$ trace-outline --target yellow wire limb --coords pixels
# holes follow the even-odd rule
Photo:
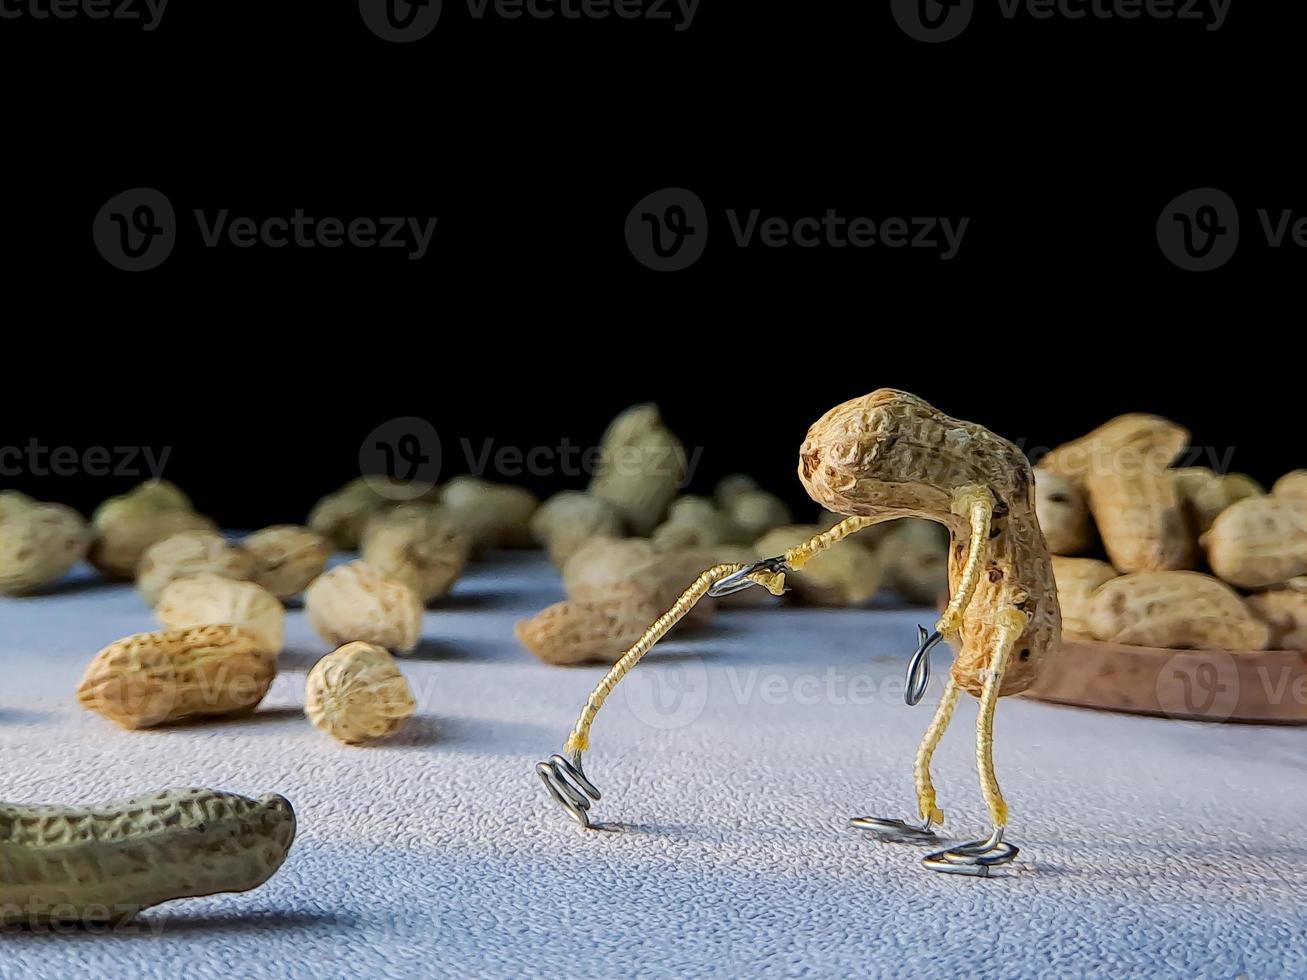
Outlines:
[[[885,515],[875,517],[850,517],[786,552],[785,561],[794,570],[800,569],[817,555],[835,545],[848,536],[875,524],[882,523],[890,518]]]
[[[965,488],[959,492],[953,506],[953,513],[969,517],[970,535],[967,558],[953,595],[936,628],[946,638],[951,638],[960,628],[963,613],[973,597],[978,584],[983,560],[987,550],[991,528],[993,509],[993,495],[987,488],[977,486]]]
[[[597,714],[614,688],[621,680],[667,632],[671,630],[717,582],[745,568],[742,563],[725,563],[713,567],[701,574],[681,595],[670,609],[656,620],[612,667],[592,692],[564,746],[564,752],[573,753],[588,751],[590,730]],[[784,556],[786,564],[793,569],[800,568],[818,554],[859,530],[886,519],[882,517],[851,517],[790,550]],[[782,593],[784,584],[784,574],[760,570],[747,577],[776,596]]]
[[[662,637],[676,625],[711,588],[716,582],[747,567],[737,563],[727,563],[715,566],[701,574],[681,595],[670,609],[656,620],[613,666],[594,689],[580,715],[564,747],[564,752],[583,752],[589,748],[589,732],[595,717],[616,685]]]
[[[998,626],[999,637],[983,684],[977,721],[976,754],[982,794],[995,826],[1004,827],[1008,819],[1008,809],[995,774],[993,762],[993,727],[995,711],[1004,672],[1010,654],[1018,642],[1028,623],[1024,614],[1013,607],[1001,613],[1002,621]]]
[[[932,758],[953,715],[961,690],[955,679],[950,675],[937,710],[918,750],[915,763],[915,780],[921,817],[935,824],[942,824],[945,820],[945,815],[938,805],[930,770]]]

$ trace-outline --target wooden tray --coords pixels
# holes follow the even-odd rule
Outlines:
[[[1105,710],[1217,722],[1307,724],[1307,653],[1296,651],[1235,652],[1161,649],[1105,643],[1068,633],[1059,652],[1048,659],[1041,677],[1024,695],[1041,700]]]

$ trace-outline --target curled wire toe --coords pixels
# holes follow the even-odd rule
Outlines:
[[[939,838],[931,828],[931,821],[927,820],[922,825],[915,825],[901,820],[867,816],[850,818],[850,826],[856,829],[871,832],[884,842],[905,843],[924,843],[937,842]]]
[[[989,838],[956,845],[950,848],[929,854],[923,860],[924,866],[937,872],[982,877],[990,877],[990,868],[1011,863],[1019,852],[1019,848],[1003,841],[1004,828],[998,826]]]
[[[536,764],[535,770],[553,798],[561,806],[583,827],[589,829],[591,825],[588,813],[592,801],[598,801],[602,794],[585,775],[582,766],[580,752],[575,752],[570,760],[559,754],[555,754],[545,761]]]

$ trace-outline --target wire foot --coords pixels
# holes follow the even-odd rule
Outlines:
[[[559,754],[555,754],[548,760],[537,763],[534,769],[555,801],[561,806],[584,828],[592,829],[588,813],[592,801],[598,801],[602,794],[585,775],[583,771],[580,752],[575,752],[570,760]]]
[[[877,817],[864,816],[850,818],[850,826],[855,829],[869,831],[886,843],[937,843],[939,839],[931,828],[931,822],[927,819],[920,827],[901,820]]]
[[[1003,841],[1004,828],[998,826],[989,838],[960,844],[950,848],[929,854],[923,860],[924,866],[936,872],[982,877],[989,877],[991,868],[1011,863],[1019,852],[1019,848]]]

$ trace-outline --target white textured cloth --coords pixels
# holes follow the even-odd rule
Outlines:
[[[609,830],[583,833],[546,797],[532,766],[559,749],[601,668],[563,669],[540,665],[513,640],[512,623],[561,597],[558,578],[539,554],[500,555],[472,567],[446,605],[428,612],[421,649],[403,662],[421,713],[390,743],[348,748],[315,731],[301,714],[305,670],[326,651],[297,610],[289,615],[283,669],[260,712],[241,720],[128,733],[75,705],[75,685],[94,652],[117,637],[153,628],[149,611],[129,587],[82,582],[51,596],[0,602],[0,795],[7,801],[81,803],[191,784],[253,795],[279,791],[294,803],[301,831],[285,868],[254,893],[178,902],[145,913],[135,930],[106,935],[71,932],[0,935],[0,976],[208,977],[341,976],[1050,976],[1307,977],[1307,730],[1201,724],[1087,712],[1010,698],[999,703],[997,769],[1013,811],[1009,838],[1023,849],[1016,865],[990,880],[938,875],[920,867],[921,849],[879,843],[846,827],[850,814],[911,815],[913,755],[941,685],[916,709],[902,705],[902,670],[926,611],[743,610],[719,614],[709,630],[661,646],[620,687],[598,719],[586,768],[605,795],[592,812]],[[974,768],[975,701],[965,697],[937,758],[936,778],[950,831],[971,838],[987,831]]]

